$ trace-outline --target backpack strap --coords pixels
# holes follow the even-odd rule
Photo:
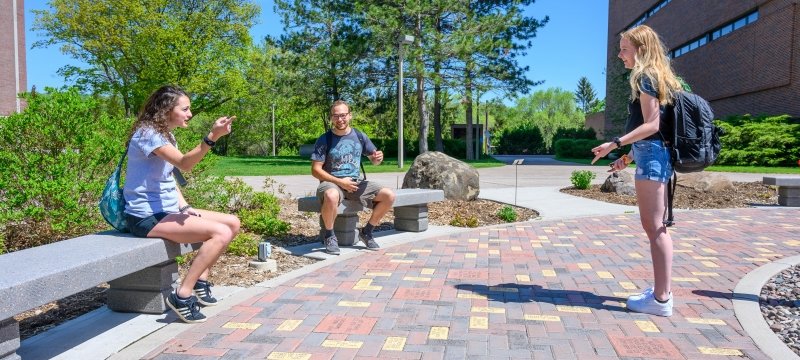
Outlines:
[[[670,227],[674,225],[673,208],[673,204],[674,194],[676,189],[677,179],[677,174],[673,169],[673,176],[667,184],[667,195],[668,201],[667,214],[667,218],[662,222],[666,227]]]
[[[331,151],[333,136],[332,130],[329,129],[325,134],[326,138],[326,160],[325,165],[328,164],[327,160],[327,156]],[[351,128],[356,134],[362,147],[362,156],[365,156],[363,151],[366,149],[365,143],[364,134],[354,128]],[[360,161],[360,165],[363,175],[363,179],[365,180],[367,179],[366,174],[363,163],[363,161]],[[330,173],[329,167],[326,171]]]

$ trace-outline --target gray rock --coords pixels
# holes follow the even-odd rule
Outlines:
[[[476,199],[479,194],[479,174],[476,169],[465,163],[442,153],[429,151],[418,156],[404,177],[402,188],[440,189],[444,191],[444,195],[446,199],[471,201]]]
[[[625,171],[619,171],[613,173],[607,177],[601,187],[601,191],[606,192],[613,192],[624,195],[635,196],[635,190],[634,179],[631,174]]]
[[[677,179],[677,185],[694,189],[698,191],[707,192],[712,192],[733,191],[734,189],[732,181],[722,175],[709,172],[696,172],[698,173],[678,174]]]

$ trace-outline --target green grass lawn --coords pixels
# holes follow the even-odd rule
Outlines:
[[[755,173],[774,174],[800,174],[800,166],[794,167],[775,167],[753,166],[738,166],[718,165],[714,165],[707,168],[706,171],[717,172]],[[555,158],[560,161],[571,162],[582,164],[590,164],[592,159],[557,158]],[[603,165],[607,166],[612,161],[604,158],[598,160],[594,165]]]
[[[251,157],[226,156],[220,158],[216,165],[210,171],[211,175],[222,176],[265,176],[288,175],[311,175],[311,162],[308,158],[297,156]],[[405,172],[411,165],[414,159],[405,159],[403,169],[398,169],[398,163],[396,158],[386,158],[380,166],[373,166],[364,158],[364,165],[366,173]],[[476,168],[495,167],[505,164],[492,158],[483,158],[485,159],[465,161]]]

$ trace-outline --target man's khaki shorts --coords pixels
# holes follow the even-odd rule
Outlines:
[[[343,199],[359,201],[364,207],[373,208],[373,201],[378,192],[384,187],[377,183],[366,180],[362,180],[358,185],[358,190],[352,193],[346,192],[336,184],[326,181],[319,184],[316,195],[319,202],[322,204],[324,200],[324,192],[329,189],[336,189],[339,193],[339,203],[337,206],[341,203]]]

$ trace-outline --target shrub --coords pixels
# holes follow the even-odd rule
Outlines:
[[[497,214],[498,217],[503,220],[507,222],[512,222],[516,221],[517,217],[517,214],[515,210],[510,206],[505,206],[499,210]]]
[[[588,139],[595,140],[597,139],[595,130],[592,128],[559,128],[556,132],[553,137],[553,142],[554,142],[560,139]]]
[[[455,217],[448,223],[452,226],[461,227],[466,227],[473,228],[478,226],[478,221],[476,217],[472,216],[467,218],[461,217],[461,214],[456,213]]]
[[[6,251],[14,251],[45,244],[107,228],[97,209],[97,203],[105,182],[122,155],[126,138],[131,122],[121,118],[110,117],[104,112],[103,107],[96,99],[81,95],[75,88],[61,91],[47,88],[44,93],[22,95],[28,105],[25,110],[7,117],[0,117],[0,201],[0,238],[4,238]]]
[[[557,158],[594,158],[591,149],[605,142],[601,140],[585,139],[561,139],[554,142],[554,151]]]
[[[500,136],[497,147],[498,154],[543,154],[547,152],[544,140],[541,131],[536,127],[530,124],[524,124],[512,129],[505,129]]]
[[[749,115],[745,115],[726,118],[716,123],[725,131],[721,139],[722,149],[716,163],[720,165],[761,166],[793,166],[797,158],[797,152],[800,147],[800,122],[787,115],[767,117],[768,116],[753,117]]]
[[[588,170],[576,170],[572,172],[570,179],[574,187],[578,189],[588,189],[592,180],[595,178],[595,174]]]
[[[239,233],[231,242],[228,247],[226,253],[238,256],[256,256],[258,253],[258,244],[261,240],[261,237],[257,235],[249,233]]]

